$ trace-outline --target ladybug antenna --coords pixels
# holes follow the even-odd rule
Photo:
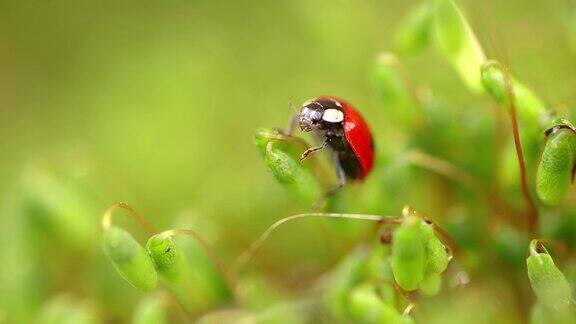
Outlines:
[[[293,109],[294,112],[297,113],[299,112],[297,108],[294,103],[290,100],[288,103],[288,106]]]

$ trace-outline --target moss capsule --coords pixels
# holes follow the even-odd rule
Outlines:
[[[571,182],[573,175],[573,170],[576,159],[576,135],[572,130],[566,129],[559,129],[550,134],[545,145],[540,162],[538,166],[536,180],[536,190],[539,197],[543,202],[549,205],[558,205],[565,197]]]
[[[267,149],[265,157],[265,162],[275,178],[279,183],[291,193],[304,202],[311,204],[315,202],[322,195],[323,190],[320,184],[311,171],[305,168],[303,164],[298,161],[295,157],[284,151],[274,147],[274,142],[267,143]]]
[[[574,302],[572,296],[570,285],[561,271],[556,266],[551,256],[546,253],[532,253],[527,259],[528,276],[532,287],[540,302],[549,307],[556,309],[561,309]]]
[[[111,261],[118,273],[129,283],[135,287],[143,291],[149,291],[156,287],[157,281],[157,273],[151,260],[148,254],[142,246],[134,239],[130,233],[120,228],[112,226],[105,230],[103,236],[103,248],[105,253]]]
[[[523,128],[527,131],[535,133],[536,139],[540,138],[540,133],[541,127],[545,127],[546,124],[550,122],[551,118],[549,113],[540,99],[533,94],[528,88],[510,76],[511,90],[514,96],[514,100],[519,120],[523,123]],[[489,61],[481,66],[481,79],[484,88],[496,102],[505,107],[509,107],[510,103],[507,88],[507,76],[503,66],[498,61]]]
[[[412,290],[417,289],[425,274],[427,259],[427,242],[428,234],[426,234],[423,226],[423,222],[419,217],[409,216],[395,232],[394,239],[392,246],[391,264],[395,280],[404,290]]]
[[[429,273],[422,281],[419,288],[422,293],[426,295],[431,296],[435,295],[440,291],[442,283],[442,278],[439,273]]]
[[[149,238],[147,242],[146,248],[151,258],[158,273],[167,278],[172,280],[177,279],[183,270],[184,266],[182,256],[175,243],[171,237],[157,234]]]

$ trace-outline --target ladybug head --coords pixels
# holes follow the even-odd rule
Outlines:
[[[340,125],[344,119],[344,115],[342,111],[342,106],[335,100],[327,98],[322,98],[318,99],[313,99],[305,102],[299,114],[299,125],[301,130],[305,132],[311,131],[315,129],[320,130],[324,130],[336,125]]]

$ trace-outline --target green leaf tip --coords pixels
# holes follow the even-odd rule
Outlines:
[[[556,266],[551,256],[547,253],[538,253],[532,250],[530,255],[527,259],[527,267],[529,280],[532,287],[540,302],[554,309],[560,309],[565,307],[574,303],[570,285],[563,274]]]
[[[266,164],[272,173],[275,179],[286,189],[295,196],[304,202],[311,204],[315,202],[322,195],[323,191],[322,187],[311,171],[303,165],[303,164],[298,158],[282,149],[276,147],[275,142],[269,142],[266,149],[265,160]]]
[[[112,226],[104,230],[103,237],[103,248],[105,253],[112,263],[115,268],[122,277],[133,286],[143,291],[149,291],[156,287],[157,281],[157,273],[151,260],[148,254],[145,250],[133,237],[129,232],[117,227]]]
[[[394,37],[395,47],[397,52],[403,55],[413,55],[420,52],[429,44],[430,36],[430,32],[433,20],[431,7],[429,3],[425,2],[412,9],[408,15],[402,21]]]
[[[483,91],[480,79],[480,67],[485,62],[486,58],[482,48],[477,38],[463,14],[453,1],[449,0],[434,0],[434,28],[439,46],[470,89],[475,92]]]
[[[256,130],[254,134],[254,144],[260,154],[264,156],[266,152],[266,147],[269,141],[277,139],[281,135],[279,131],[273,128],[261,127]]]

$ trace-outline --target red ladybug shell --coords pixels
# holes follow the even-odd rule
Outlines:
[[[372,169],[374,161],[374,149],[371,131],[364,119],[356,109],[352,105],[341,99],[329,96],[329,98],[337,101],[342,105],[344,114],[343,126],[346,139],[347,140],[359,161],[361,169],[359,179],[362,179],[366,177]]]

